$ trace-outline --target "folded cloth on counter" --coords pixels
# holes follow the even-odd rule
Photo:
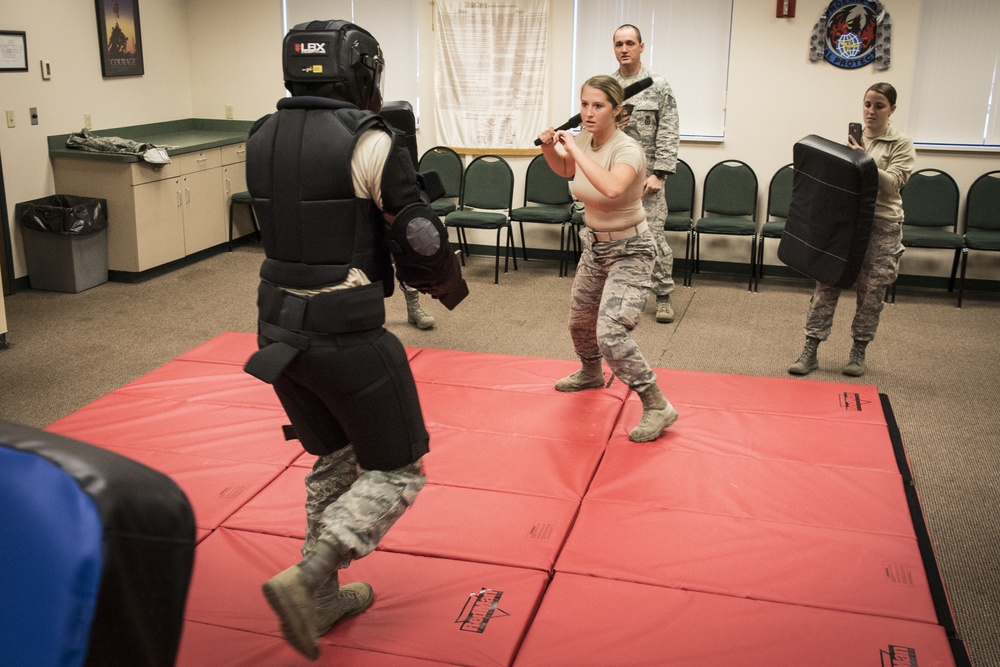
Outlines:
[[[66,143],[68,148],[78,149],[93,152],[104,152],[139,155],[145,161],[156,164],[165,164],[171,162],[165,146],[159,146],[149,143],[143,143],[119,137],[109,137],[96,135],[85,128],[78,132],[70,134]]]

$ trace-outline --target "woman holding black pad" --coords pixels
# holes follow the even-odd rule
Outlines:
[[[847,145],[872,157],[878,167],[878,191],[870,240],[855,285],[857,304],[852,326],[853,343],[848,361],[842,372],[847,376],[860,377],[866,372],[865,354],[867,345],[875,336],[884,302],[885,290],[896,280],[899,261],[904,249],[902,243],[903,208],[900,192],[913,170],[915,153],[912,141],[894,128],[889,119],[896,108],[897,93],[893,86],[883,82],[870,86],[863,97],[863,128],[860,139],[849,129]],[[806,342],[799,359],[787,369],[791,375],[806,375],[818,368],[817,351],[819,343],[828,339],[841,289],[817,282],[810,304],[805,330]]]

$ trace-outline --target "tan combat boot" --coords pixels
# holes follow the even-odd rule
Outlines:
[[[582,368],[574,373],[558,381],[555,386],[558,391],[567,392],[574,392],[590,388],[598,388],[603,386],[605,381],[601,361],[601,359],[595,360],[582,360]]]
[[[282,631],[287,641],[298,651],[311,660],[319,658],[320,650],[317,642],[315,621],[316,605],[314,597],[315,590],[307,584],[306,578],[299,565],[294,565],[279,573],[263,584],[262,589],[268,603],[278,617]]]
[[[419,300],[419,291],[404,287],[403,289],[406,301],[408,323],[415,325],[418,329],[425,330],[434,327],[436,322],[435,318],[424,311],[420,305]]]
[[[629,439],[635,442],[648,442],[657,439],[665,429],[675,422],[679,415],[662,393],[657,384],[653,384],[648,387],[637,392],[643,405],[643,414],[640,422],[629,432]]]
[[[656,309],[655,320],[659,323],[671,323],[675,320],[675,315],[669,294],[668,296],[657,297],[656,304]]]
[[[343,618],[359,614],[370,606],[373,601],[373,588],[365,582],[356,582],[340,587],[338,578],[336,574],[316,592],[315,630],[317,638],[329,632],[336,623]]]
[[[788,369],[788,373],[803,376],[810,373],[818,368],[817,351],[820,340],[812,337],[807,337],[803,350],[798,360],[791,365]]]
[[[851,349],[848,364],[843,368],[842,373],[847,376],[858,377],[863,376],[866,371],[865,359],[866,347],[869,341],[861,341],[855,340]]]

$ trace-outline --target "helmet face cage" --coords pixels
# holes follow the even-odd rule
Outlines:
[[[381,106],[381,87],[385,61],[379,45],[373,36],[362,28],[346,21],[314,21],[294,26],[285,37],[283,49],[283,72],[287,88],[292,83],[335,83],[346,100],[363,109],[378,111]]]

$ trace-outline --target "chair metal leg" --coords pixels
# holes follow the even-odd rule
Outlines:
[[[260,242],[262,241],[262,234],[259,222],[257,218],[256,213],[252,205],[251,204],[250,209],[251,218],[254,224],[255,232],[257,241]]]
[[[683,285],[687,287],[691,285],[690,279],[691,267],[691,256],[692,233],[690,229],[689,229],[686,235],[685,244],[685,263],[683,281]]]
[[[516,272],[518,270],[516,252],[516,243],[514,238],[512,229],[512,225],[508,224],[507,226],[509,247],[510,249],[510,255],[513,262],[513,267]],[[505,262],[505,273],[506,271],[506,260]]]
[[[526,243],[524,233],[524,225],[523,221],[519,221],[520,232],[522,243],[522,254],[524,261],[528,261],[526,250]]]
[[[752,235],[749,266],[750,272],[748,282],[748,291],[753,292],[755,274],[756,270],[757,240],[756,235]]]
[[[694,273],[700,273],[700,235],[696,230],[693,235],[693,254],[694,258],[693,262],[692,279]]]
[[[757,267],[754,288],[754,292],[759,292],[759,282],[763,275],[764,242],[765,238],[762,234],[759,239],[757,251]]]
[[[463,231],[461,227],[454,227],[456,231],[456,235],[457,237],[456,241],[458,245],[458,253],[461,265],[461,266],[465,267],[465,259],[467,252],[463,242]]]
[[[957,307],[961,309],[964,289],[964,284],[966,273],[968,254],[968,248],[963,248],[962,252],[961,271],[959,283],[959,292],[958,296]]]
[[[232,252],[233,229],[234,219],[233,221],[234,207],[234,203],[230,199],[229,214],[229,224],[228,239],[227,248],[228,252]]]
[[[952,267],[950,277],[948,291],[951,292],[955,289],[954,288],[956,277],[957,270],[959,263],[960,256],[962,253],[963,248],[956,248]]]
[[[495,284],[498,284],[499,268],[499,260],[500,240],[500,236],[501,230],[499,227],[497,230],[496,246],[495,255]],[[506,271],[506,265],[505,267],[505,273]]]

